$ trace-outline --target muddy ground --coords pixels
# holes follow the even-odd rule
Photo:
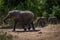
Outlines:
[[[25,32],[24,33],[23,29],[16,29],[16,32],[12,32],[12,29],[0,29],[0,31],[7,32],[7,33],[12,35],[13,36],[13,40],[60,40],[60,24],[56,24],[56,25],[49,24],[48,26],[41,28],[42,27],[38,27],[37,26],[36,31],[31,31],[33,30]]]

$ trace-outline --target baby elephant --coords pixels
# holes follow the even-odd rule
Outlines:
[[[15,32],[16,24],[18,23],[22,25],[23,25],[24,31],[26,31],[26,29],[24,25],[29,25],[28,30],[29,29],[30,31],[31,26],[30,25],[32,25],[32,29],[35,30],[35,28],[33,24],[34,16],[34,14],[30,11],[23,11],[15,10],[11,10],[13,11],[9,11],[7,16],[4,18],[4,22],[6,23],[6,20],[9,18],[13,18],[14,22],[13,32],[14,30]]]
[[[45,25],[46,19],[45,17],[40,17],[37,21],[37,25],[41,26],[42,27],[46,26]]]
[[[50,24],[57,24],[57,18],[55,17],[50,17],[48,20]]]

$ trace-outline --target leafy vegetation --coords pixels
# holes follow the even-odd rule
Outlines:
[[[12,40],[12,35],[9,34],[8,36],[6,31],[4,34],[4,32],[0,32],[0,40]]]

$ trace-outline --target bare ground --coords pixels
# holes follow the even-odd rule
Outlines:
[[[24,32],[23,29],[16,29],[16,32],[12,32],[12,29],[0,29],[0,31],[7,32],[9,34],[13,35],[13,40],[60,40],[60,24],[54,25],[49,24],[49,25],[43,28],[37,28],[35,29],[40,31],[32,31]]]

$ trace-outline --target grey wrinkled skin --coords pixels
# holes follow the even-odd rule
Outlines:
[[[57,18],[55,17],[50,17],[48,20],[50,24],[57,24]]]
[[[46,26],[45,25],[46,18],[44,17],[40,17],[37,21],[37,25],[42,27]]]
[[[18,23],[22,25],[23,25],[23,27],[26,32],[26,27],[25,29],[24,25],[28,25],[27,24],[29,25],[28,29],[30,30],[31,25],[30,27],[31,24],[34,31],[35,29],[33,23],[34,18],[34,14],[30,11],[23,11],[15,10],[11,10],[13,11],[9,11],[7,16],[4,18],[4,22],[6,23],[5,19],[6,20],[9,18],[13,18],[14,22],[14,26],[13,31],[15,31],[16,24]]]

